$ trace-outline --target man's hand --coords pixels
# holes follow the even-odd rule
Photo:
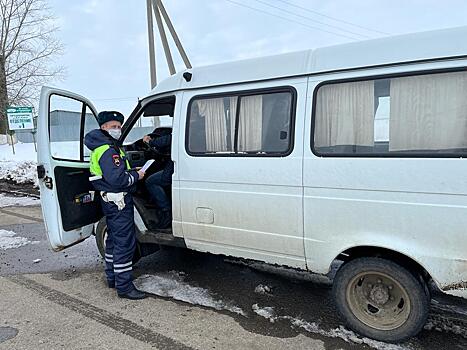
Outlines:
[[[148,143],[151,141],[151,137],[149,135],[145,135],[143,138],[143,142]]]
[[[137,180],[140,180],[144,178],[145,174],[145,172],[141,170],[138,170],[137,172],[139,176],[139,179]]]

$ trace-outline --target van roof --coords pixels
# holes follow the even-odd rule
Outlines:
[[[349,43],[345,44],[257,58],[229,62],[207,66],[196,67],[178,73],[162,81],[151,91],[150,95],[189,88],[195,88],[264,80],[276,78],[319,73],[356,68],[417,61],[452,57],[467,56],[467,26],[462,27],[402,35]],[[182,74],[187,71],[193,73],[191,82],[186,82]]]

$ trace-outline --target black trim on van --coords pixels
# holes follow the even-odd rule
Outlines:
[[[463,72],[467,71],[467,67],[453,67],[449,68],[445,68],[406,72],[382,74],[339,79],[323,81],[314,88],[313,95],[311,121],[310,144],[311,150],[314,155],[318,157],[332,157],[355,158],[440,158],[463,158],[467,157],[466,152],[458,153],[454,152],[450,153],[429,153],[430,151],[419,153],[410,151],[410,153],[406,153],[402,151],[382,153],[343,153],[321,154],[314,146],[314,139],[317,97],[318,90],[325,85],[354,82],[396,78],[403,77],[418,76],[436,74],[459,72]]]
[[[279,87],[275,87],[255,89],[217,93],[195,95],[190,100],[188,104],[186,113],[185,136],[185,150],[188,155],[196,157],[287,157],[292,153],[294,149],[295,124],[296,116],[297,90],[292,86],[281,86]],[[289,144],[288,149],[284,152],[255,153],[237,153],[237,140],[238,132],[237,128],[240,110],[239,105],[241,97],[256,95],[279,93],[282,92],[287,92],[292,94],[290,113]],[[192,152],[189,148],[189,125],[191,108],[194,101],[202,99],[228,97],[234,97],[238,97],[237,102],[235,130],[234,151],[236,153],[218,153]]]

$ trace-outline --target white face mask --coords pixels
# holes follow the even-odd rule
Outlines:
[[[107,131],[110,135],[113,138],[117,140],[120,138],[121,134],[121,129],[108,129]]]

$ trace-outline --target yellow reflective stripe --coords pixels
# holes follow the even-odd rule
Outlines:
[[[91,152],[90,163],[90,171],[92,175],[97,176],[102,176],[103,174],[102,170],[100,166],[99,161],[102,156],[110,147],[111,146],[107,144],[98,147]],[[120,155],[123,159],[125,156],[125,162],[127,169],[128,170],[132,169],[131,168],[130,164],[126,156],[125,152],[121,149],[120,150]]]
[[[107,145],[102,145],[98,147],[91,152],[90,163],[90,171],[92,175],[97,176],[101,176],[103,175],[102,170],[100,166],[99,161],[101,157],[110,147],[110,146],[106,144]]]

